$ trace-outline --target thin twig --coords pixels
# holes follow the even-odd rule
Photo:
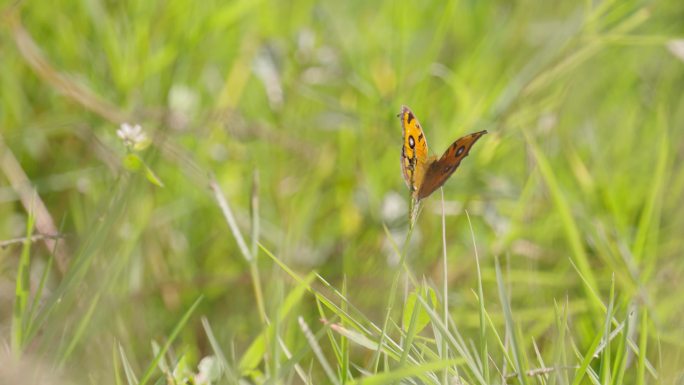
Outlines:
[[[102,98],[88,88],[83,86],[64,74],[56,70],[46,58],[42,54],[39,47],[25,28],[24,28],[18,15],[12,13],[8,18],[12,34],[16,45],[27,64],[33,69],[36,74],[54,88],[71,99],[75,101],[87,109],[111,121],[118,123],[122,123],[128,120],[126,116],[115,106]]]
[[[10,148],[6,146],[4,139],[0,134],[0,169],[6,176],[11,186],[17,193],[26,212],[33,210],[36,217],[36,228],[39,234],[58,234],[59,232],[51,215],[43,201],[36,190],[32,185],[29,178],[14,155]],[[64,244],[62,243],[58,245],[57,239],[47,237],[42,239],[49,252],[54,252],[58,269],[61,275],[65,273],[68,265],[68,253]]]
[[[57,239],[61,239],[67,237],[63,234],[52,234],[54,235],[46,234],[37,234],[30,237],[24,237],[14,238],[6,240],[0,241],[0,248],[5,248],[12,245],[17,244],[21,244],[25,242],[33,242],[41,240],[50,239],[56,240]]]

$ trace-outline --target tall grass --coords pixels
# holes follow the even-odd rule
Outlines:
[[[0,244],[3,358],[0,382],[131,384],[196,383],[321,384],[620,384],[675,383],[682,375],[682,277],[684,171],[682,166],[684,62],[680,43],[684,8],[677,1],[527,2],[288,2],[246,1],[193,3],[182,0],[170,2],[63,2],[49,7],[32,1],[0,4]],[[399,170],[400,125],[394,116],[401,104],[410,105],[422,123],[433,153],[439,154],[459,135],[486,128],[489,132],[440,191],[422,202],[415,219]],[[116,132],[124,122],[141,124],[152,145],[135,147],[122,142]]]

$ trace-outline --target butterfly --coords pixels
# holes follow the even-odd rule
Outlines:
[[[463,159],[468,155],[471,148],[477,140],[488,132],[485,130],[467,135],[455,141],[438,160],[436,156],[429,156],[427,142],[420,124],[411,110],[407,106],[402,106],[402,110],[398,116],[402,123],[402,129],[403,141],[401,157],[401,165],[404,179],[411,192],[414,199],[418,201],[428,196],[438,188],[442,186],[458,167]]]

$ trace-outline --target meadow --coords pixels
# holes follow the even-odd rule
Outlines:
[[[26,0],[0,3],[0,384],[682,384],[684,374],[684,3],[676,0],[527,1],[214,1],[58,1],[51,4]],[[420,202],[416,216],[410,219],[411,198],[401,172],[402,125],[397,116],[404,104],[419,118],[433,155],[441,155],[455,139],[472,132],[488,130],[444,186]]]

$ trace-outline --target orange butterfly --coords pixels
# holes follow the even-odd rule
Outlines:
[[[402,112],[397,116],[401,118],[403,141],[401,163],[404,180],[411,191],[414,199],[418,201],[428,196],[438,188],[442,186],[458,167],[463,159],[467,156],[474,143],[487,132],[486,130],[470,134],[455,141],[439,159],[428,155],[428,145],[420,124],[411,110],[407,106],[402,106]]]

